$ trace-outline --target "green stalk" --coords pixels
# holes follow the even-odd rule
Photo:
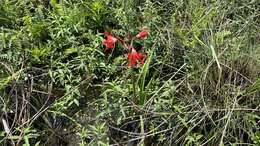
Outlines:
[[[131,68],[131,75],[133,87],[133,91],[134,99],[136,99],[136,90],[135,81],[134,70],[135,69]]]

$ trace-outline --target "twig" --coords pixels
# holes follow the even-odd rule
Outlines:
[[[7,137],[11,136],[12,138],[12,132],[11,134],[9,126],[7,122],[4,118],[2,118],[2,122],[4,129],[7,134],[7,136],[5,137]],[[11,139],[10,139],[12,143],[13,146],[15,145],[14,141]]]

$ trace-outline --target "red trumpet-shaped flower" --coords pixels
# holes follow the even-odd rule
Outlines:
[[[143,31],[139,32],[136,36],[137,38],[144,39],[148,34],[148,32],[146,31]]]
[[[102,43],[104,44],[103,45],[107,46],[106,47],[105,51],[107,51],[114,48],[115,46],[116,41],[117,43],[117,38],[113,37],[111,33],[107,32],[104,33],[104,34],[106,37],[105,41],[104,39]]]
[[[145,56],[145,55],[139,52],[137,52],[133,47],[131,50],[131,53],[128,53],[128,56],[129,60],[128,65],[132,66],[136,66],[137,62],[137,60],[142,64],[144,64],[143,58],[144,60]]]

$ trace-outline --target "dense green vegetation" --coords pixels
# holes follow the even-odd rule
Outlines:
[[[46,146],[125,145],[131,146],[138,145],[148,146],[153,145],[183,145],[187,146],[202,145],[206,146],[225,145],[239,146],[244,145],[260,146],[260,18],[260,2],[256,0],[231,0],[227,1],[213,0],[58,0],[0,0],[0,105],[1,113],[0,132],[0,145]],[[146,54],[144,66],[139,63],[135,66],[128,66],[127,51],[118,42],[112,50],[104,51],[105,47],[102,43],[105,37],[103,33],[106,31],[123,38],[134,36],[145,28],[149,33],[146,38],[132,41],[134,47]]]

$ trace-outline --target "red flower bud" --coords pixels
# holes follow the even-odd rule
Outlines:
[[[144,39],[148,34],[148,32],[146,31],[143,31],[139,32],[136,36],[137,38]]]

